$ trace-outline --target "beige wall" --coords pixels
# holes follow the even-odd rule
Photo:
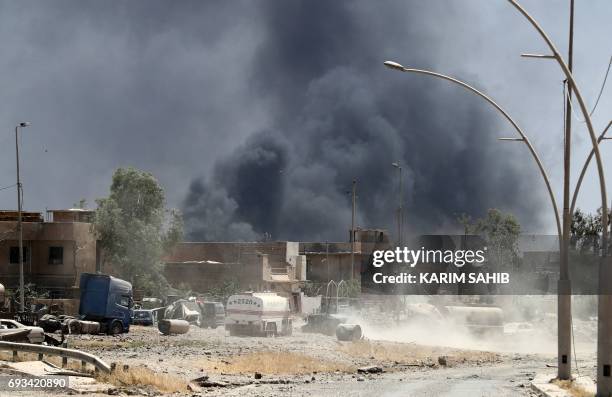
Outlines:
[[[40,288],[68,288],[78,284],[78,278],[81,272],[95,272],[96,264],[96,242],[90,229],[90,224],[84,223],[37,223],[23,223],[23,245],[28,248],[30,256],[24,266],[24,273],[26,282],[33,282]],[[18,285],[19,265],[10,263],[10,247],[18,247],[18,237],[16,231],[16,222],[0,222],[0,280],[8,288],[14,288]],[[63,247],[63,263],[54,265],[49,263],[49,247]]]
[[[243,289],[261,290],[264,286],[263,277],[263,266],[260,261],[260,266],[239,264],[233,263],[204,263],[166,263],[164,269],[164,274],[169,283],[174,287],[178,287],[182,284],[188,286],[191,290],[202,293],[206,292],[212,288],[218,287],[224,282],[229,281],[238,282]]]
[[[227,280],[237,281],[243,289],[262,290],[278,290],[283,283],[271,280],[270,274],[286,273],[291,281],[284,289],[291,290],[293,285],[297,282],[295,278],[299,252],[299,244],[295,242],[188,242],[178,244],[170,255],[165,258],[165,275],[170,284],[176,287],[182,284],[189,285],[193,291],[204,292]]]

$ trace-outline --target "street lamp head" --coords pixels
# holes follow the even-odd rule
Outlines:
[[[524,138],[510,138],[500,137],[502,138],[498,138],[498,140],[503,141],[524,141]]]
[[[18,126],[23,128],[26,127],[31,126],[31,122],[27,122],[28,121],[24,122],[20,122]]]
[[[400,166],[399,162],[393,162],[391,165],[396,168],[400,168]]]
[[[553,55],[543,54],[539,54],[523,53],[522,55],[521,53],[521,57],[527,58],[531,58],[550,59],[555,59],[555,56]]]
[[[390,61],[386,61],[385,60],[384,65],[391,69],[402,71],[404,71],[404,66],[396,62]]]

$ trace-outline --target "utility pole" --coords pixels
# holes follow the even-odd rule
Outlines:
[[[570,212],[571,140],[571,108],[572,86],[566,79],[567,89],[567,95],[565,105],[564,157],[563,209],[562,224],[563,231],[562,236],[562,247],[560,263],[560,274],[558,282],[558,378],[562,380],[571,379],[571,334],[572,330],[571,313],[571,284],[569,276],[569,238],[572,214]],[[573,66],[573,39],[574,17],[574,0],[570,0],[569,42],[568,49],[568,67],[571,74]]]
[[[403,214],[403,209],[402,174],[402,168],[399,161],[392,163],[392,167],[393,166],[398,169],[399,185],[399,189],[398,193],[399,201],[397,213],[398,231],[398,246],[401,246],[403,242],[402,232],[403,224],[402,226]]]
[[[22,223],[22,187],[20,179],[19,154],[19,145],[18,136],[19,128],[23,128],[29,126],[30,122],[20,122],[15,128],[16,161],[17,187],[18,222],[17,223],[18,235],[19,245],[18,243],[19,257],[19,275],[20,297],[20,312],[25,312],[24,276],[23,238]]]
[[[326,242],[326,256],[325,261],[327,265],[327,276],[328,282],[330,279],[330,272],[329,255],[329,242]]]
[[[355,263],[354,259],[355,249],[355,227],[356,205],[356,187],[357,181],[354,179],[352,182],[352,211],[351,230],[350,234],[351,252],[351,275],[350,279],[353,280],[354,278],[354,269]]]

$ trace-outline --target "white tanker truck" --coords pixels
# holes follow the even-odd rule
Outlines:
[[[240,294],[231,296],[227,302],[225,323],[225,327],[229,332],[231,336],[236,335],[261,336],[291,335],[292,331],[292,321],[290,307],[288,298],[280,296],[275,293],[267,292],[260,293],[250,292]]]

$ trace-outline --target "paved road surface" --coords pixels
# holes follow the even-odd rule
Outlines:
[[[300,385],[251,385],[214,395],[233,396],[319,396],[358,397],[365,396],[388,397],[404,397],[408,396],[423,397],[470,397],[489,396],[493,397],[536,396],[530,389],[529,383],[535,372],[545,368],[544,362],[531,361],[525,362],[519,361],[490,366],[441,369],[398,374],[389,374],[374,376],[363,381],[355,379],[325,383],[314,382]]]

